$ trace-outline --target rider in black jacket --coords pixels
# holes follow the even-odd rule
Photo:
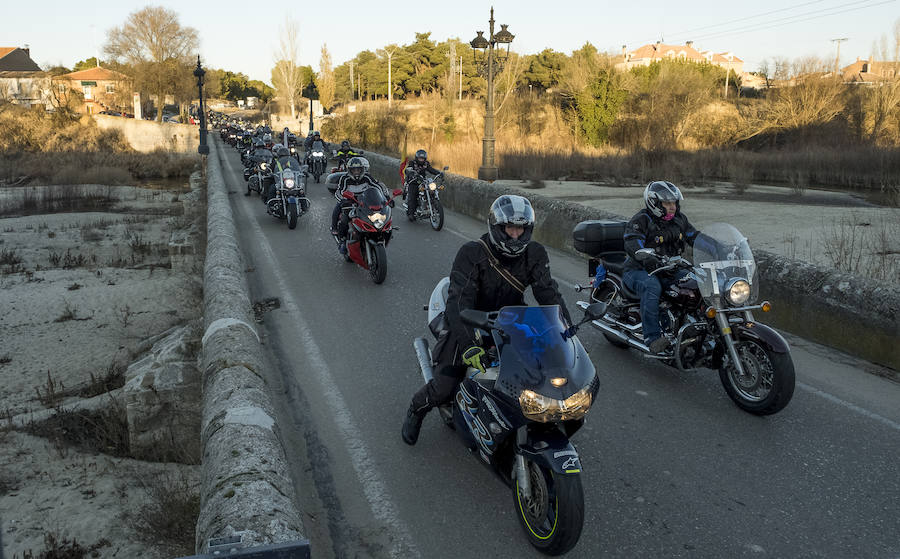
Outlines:
[[[505,306],[524,305],[524,290],[530,285],[537,303],[547,305],[559,304],[566,319],[572,323],[555,280],[551,277],[547,252],[541,244],[531,240],[534,223],[534,212],[527,198],[515,195],[503,195],[496,199],[490,208],[489,231],[478,240],[466,243],[459,250],[452,266],[445,317],[450,330],[436,348],[438,365],[434,377],[413,396],[402,430],[403,441],[411,445],[416,444],[423,419],[429,410],[448,401],[470,365],[482,369],[481,358],[485,352],[481,341],[473,329],[462,322],[460,314],[463,309],[471,309],[492,312]]]
[[[404,169],[404,178],[406,186],[407,210],[407,216],[410,221],[414,221],[418,202],[418,196],[417,187],[412,180],[413,173],[424,176],[426,172],[436,176],[440,172],[431,165],[427,158],[427,152],[421,148],[415,154],[414,158],[408,162]]]
[[[680,211],[681,191],[669,181],[653,181],[645,188],[644,195],[645,208],[633,216],[627,225],[623,236],[627,256],[624,266],[623,280],[627,287],[642,297],[640,305],[644,342],[654,354],[663,352],[669,346],[669,341],[663,337],[659,319],[659,300],[663,287],[667,287],[685,275],[685,271],[670,277],[651,276],[650,273],[660,266],[660,260],[657,255],[680,256],[687,244],[693,245],[698,232]],[[640,249],[655,249],[652,253]]]
[[[349,191],[357,194],[372,186],[380,188],[386,200],[390,198],[390,194],[385,186],[371,176],[361,158],[353,156],[347,164],[347,172],[340,178],[335,196],[339,198],[333,210],[331,233],[341,240],[339,250],[343,255],[346,250],[344,243],[348,230],[348,224],[345,219],[340,221],[343,208],[350,207],[353,203],[341,197],[344,191]]]

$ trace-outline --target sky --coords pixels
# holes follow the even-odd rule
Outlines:
[[[198,29],[201,40],[199,53],[205,67],[227,69],[269,83],[283,21],[293,19],[299,27],[300,63],[318,69],[321,46],[326,43],[336,67],[365,49],[373,50],[391,43],[408,44],[414,41],[416,32],[431,32],[431,38],[439,42],[454,37],[467,42],[488,28],[491,3],[466,0],[447,2],[364,2],[357,0],[331,2],[257,2],[245,0],[133,2],[124,0],[94,0],[87,2],[44,0],[39,14],[28,2],[6,2],[0,24],[0,47],[29,45],[32,59],[44,68],[55,65],[69,67],[100,52],[108,30],[122,24],[129,14],[149,5],[163,6],[178,13],[181,24]],[[696,49],[733,53],[745,61],[745,71],[756,71],[762,60],[777,56],[793,59],[815,55],[833,61],[839,44],[841,66],[870,55],[873,43],[884,35],[893,42],[893,29],[900,16],[900,0],[758,0],[754,2],[734,2],[726,0],[611,2],[604,0],[553,2],[530,0],[498,0],[494,2],[497,32],[503,22],[516,37],[511,49],[527,55],[548,48],[569,53],[589,41],[601,50],[620,52],[623,44],[630,50],[661,39],[671,45],[693,40]]]

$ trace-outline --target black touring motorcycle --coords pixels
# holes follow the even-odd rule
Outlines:
[[[470,367],[452,402],[438,408],[444,423],[456,431],[465,446],[510,487],[517,517],[531,545],[547,555],[559,555],[572,549],[580,538],[584,516],[584,501],[579,455],[569,440],[582,425],[600,386],[596,371],[587,353],[575,335],[578,325],[567,327],[558,305],[545,306],[511,306],[492,313],[469,310],[461,312],[462,321],[480,331],[487,342],[485,371]],[[446,335],[444,315],[449,279],[444,277],[433,291],[429,306],[429,327],[439,345]],[[425,382],[432,378],[435,364],[426,339],[420,336],[413,343]],[[588,305],[583,323],[603,315],[605,304]]]
[[[733,226],[723,223],[715,223],[705,227],[694,242],[692,261],[681,257],[661,257],[662,266],[651,274],[658,275],[684,270],[688,273],[662,292],[660,299],[660,316],[664,335],[671,340],[670,350],[660,355],[652,354],[643,340],[640,311],[640,297],[623,283],[624,245],[623,236],[626,223],[619,221],[586,221],[578,224],[573,231],[575,249],[591,257],[588,272],[594,277],[589,287],[576,286],[577,291],[589,289],[591,302],[607,303],[607,311],[592,323],[614,347],[636,349],[649,358],[661,360],[664,364],[683,370],[705,367],[717,370],[725,391],[738,407],[757,416],[777,413],[790,402],[795,388],[795,373],[788,343],[775,330],[755,320],[752,311],[768,312],[772,305],[767,301],[756,304],[759,286],[756,263],[746,238]],[[581,301],[577,304],[584,309],[590,303]]]

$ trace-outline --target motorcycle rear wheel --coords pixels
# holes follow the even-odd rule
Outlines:
[[[527,499],[521,495],[517,479],[512,487],[514,503],[519,521],[531,545],[543,553],[549,555],[560,555],[570,550],[577,544],[583,527],[584,515],[584,500],[582,483],[579,474],[558,474],[526,459],[526,466],[531,486],[532,497]]]
[[[726,359],[719,371],[720,380],[726,392],[738,407],[754,415],[770,415],[782,410],[791,400],[795,387],[795,372],[790,353],[777,353],[765,347],[754,340],[735,340],[745,375],[740,376],[726,352]]]
[[[369,270],[370,276],[375,284],[379,284],[383,283],[386,277],[387,269],[386,253],[385,246],[381,244],[376,244],[373,248],[373,260],[370,264]]]

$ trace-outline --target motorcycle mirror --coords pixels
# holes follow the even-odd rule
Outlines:
[[[399,196],[403,194],[403,191],[400,189],[394,189],[392,192],[393,196]]]
[[[460,312],[460,318],[464,324],[486,330],[490,330],[490,320],[487,312],[482,311],[478,311],[474,309],[465,309]]]
[[[444,166],[443,169],[444,171],[449,170],[449,166]]]

